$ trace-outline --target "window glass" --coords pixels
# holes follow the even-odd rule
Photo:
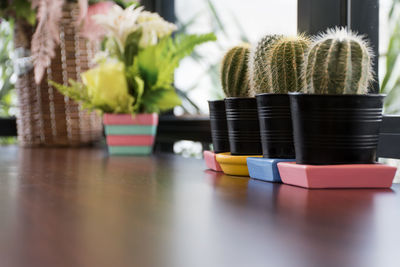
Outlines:
[[[180,28],[189,33],[199,33],[214,32],[218,38],[217,42],[203,45],[196,50],[193,56],[183,60],[175,75],[175,84],[178,89],[184,91],[192,102],[197,106],[198,110],[192,106],[186,104],[186,111],[193,113],[208,113],[207,100],[223,98],[223,95],[219,80],[219,64],[225,51],[231,47],[244,42],[254,43],[265,34],[296,34],[297,28],[297,0],[263,0],[248,0],[244,2],[240,0],[176,0],[176,15]],[[182,113],[182,109],[177,109],[178,113]]]

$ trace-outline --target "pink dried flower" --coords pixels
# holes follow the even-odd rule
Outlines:
[[[37,8],[37,14],[38,24],[32,38],[31,49],[34,66],[34,73],[35,81],[38,85],[43,77],[45,69],[50,66],[51,60],[55,55],[54,48],[59,42],[59,22],[62,16],[62,7],[64,3],[64,0],[32,0],[32,8]]]
[[[106,1],[108,2],[100,2],[89,6],[88,10],[83,22],[83,26],[81,31],[81,35],[91,41],[96,41],[102,39],[106,33],[105,29],[100,25],[96,23],[92,17],[94,15],[103,14],[107,14],[111,7],[115,5],[113,2]]]

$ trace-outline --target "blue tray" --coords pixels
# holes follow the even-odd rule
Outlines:
[[[277,159],[263,158],[247,157],[247,163],[249,174],[251,178],[260,180],[264,181],[282,183],[282,181],[278,170],[277,163],[282,162],[295,162],[295,159]]]

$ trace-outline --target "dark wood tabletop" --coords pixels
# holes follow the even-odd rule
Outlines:
[[[192,267],[325,266],[365,266],[400,267],[400,187],[395,185],[389,190],[308,190],[300,188],[223,175],[206,170],[203,160],[170,155],[154,155],[150,157],[108,157],[104,149],[95,148],[73,149],[26,149],[14,147],[1,147],[0,152],[0,267],[9,267]]]

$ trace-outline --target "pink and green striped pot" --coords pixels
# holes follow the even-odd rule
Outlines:
[[[103,114],[103,121],[105,129],[106,138],[108,149],[110,155],[148,155],[152,153],[158,122],[158,115],[154,113],[152,114],[139,114],[135,115],[127,114]]]

